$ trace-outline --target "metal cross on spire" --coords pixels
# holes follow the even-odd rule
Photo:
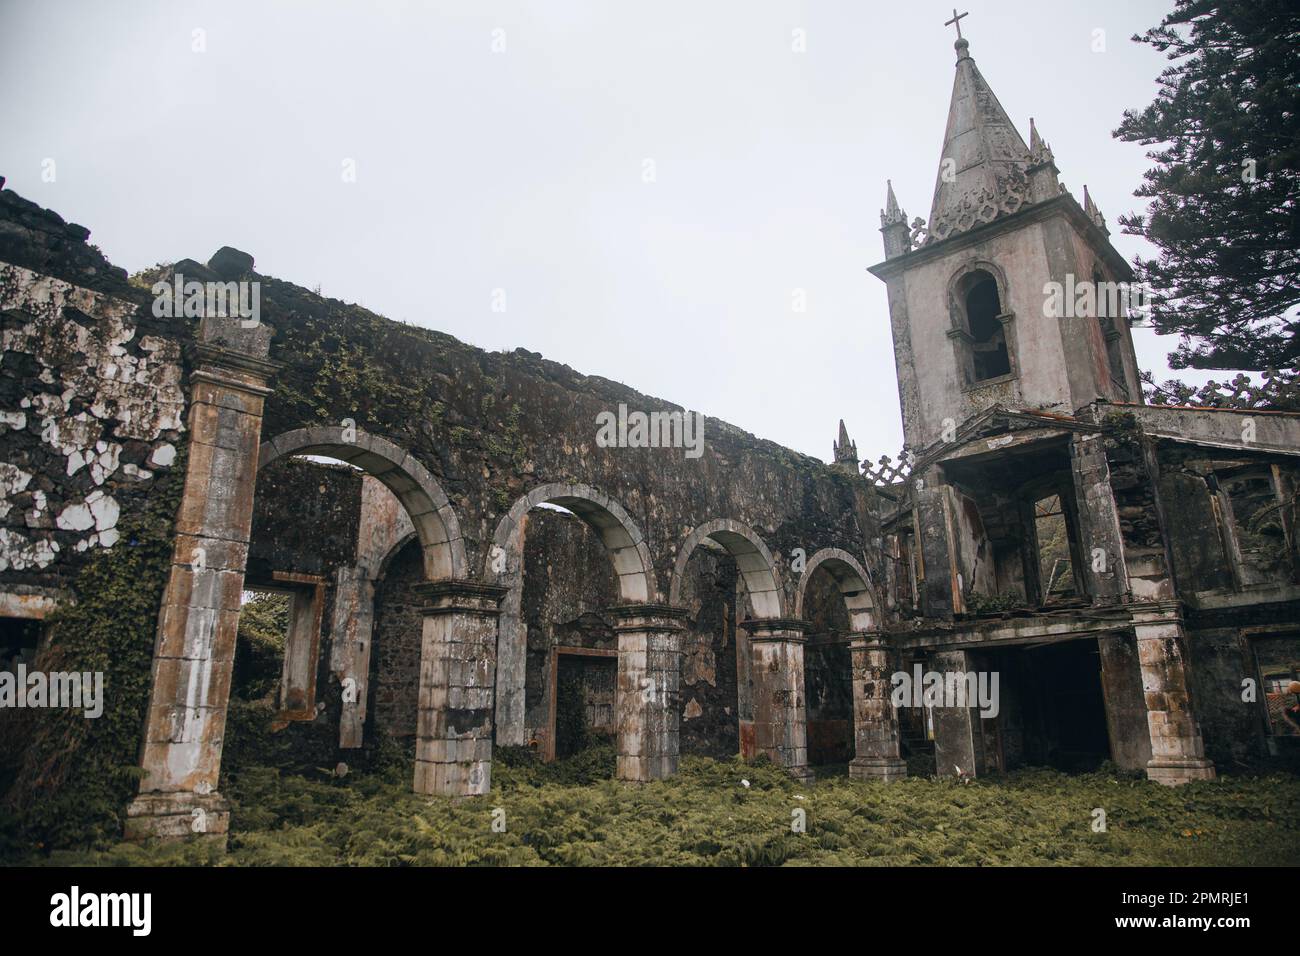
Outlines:
[[[959,15],[954,7],[953,12],[953,18],[945,23],[944,25],[955,25],[957,30],[957,35],[960,40],[962,37],[959,20],[969,15],[969,12],[964,12]]]

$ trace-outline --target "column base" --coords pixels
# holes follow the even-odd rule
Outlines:
[[[908,773],[907,763],[902,758],[880,757],[857,757],[849,763],[849,775],[851,779],[890,783],[905,779]]]
[[[198,794],[191,791],[166,792],[153,791],[138,795],[128,806],[124,834],[126,841],[141,842],[149,839],[211,841],[225,848],[229,829],[230,803],[218,793]]]
[[[417,740],[413,791],[420,794],[459,797],[485,796],[491,790],[491,739],[486,737],[480,738],[467,738],[435,740]]]
[[[785,769],[788,774],[798,782],[809,784],[815,782],[815,775],[811,768],[804,766],[797,766],[793,767],[786,767]]]
[[[1168,786],[1176,786],[1195,780],[1210,780],[1216,778],[1216,771],[1212,760],[1194,758],[1182,759],[1154,758],[1147,763],[1146,772],[1149,779]]]
[[[674,776],[678,768],[678,759],[676,755],[664,755],[657,757],[619,754],[616,758],[616,779],[626,782],[645,783]]]

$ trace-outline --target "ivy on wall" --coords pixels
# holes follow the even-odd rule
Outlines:
[[[103,672],[103,711],[97,718],[86,718],[81,710],[44,709],[7,711],[0,720],[0,779],[12,780],[0,803],[3,819],[0,854],[7,843],[31,850],[80,845],[100,845],[119,839],[125,810],[141,778],[138,763],[148,699],[158,614],[173,554],[175,520],[184,483],[186,454],[182,450],[173,467],[159,477],[142,510],[122,517],[120,541],[111,549],[95,551],[75,580],[75,601],[59,609],[49,620],[49,640],[34,666],[43,671]]]

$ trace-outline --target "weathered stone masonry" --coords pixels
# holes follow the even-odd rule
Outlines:
[[[1300,563],[1295,532],[1295,477],[1300,460],[1300,414],[1144,406],[1127,314],[1096,304],[1059,315],[1048,307],[1051,288],[1132,280],[1129,267],[1109,242],[1105,220],[1086,191],[1080,204],[1059,181],[1052,151],[1033,125],[1026,145],[960,40],[942,162],[955,173],[938,177],[928,225],[909,223],[890,187],[881,219],[886,259],[870,270],[886,283],[908,454],[905,465],[874,472],[883,510],[886,629],[895,650],[937,672],[1001,671],[1003,705],[996,715],[949,703],[928,711],[938,772],[980,775],[1035,759],[1068,763],[1107,758],[1169,784],[1214,777],[1216,759],[1246,765],[1296,757],[1297,736],[1272,712],[1295,672],[1300,625]]]
[[[908,455],[862,474],[842,422],[831,467],[707,418],[700,459],[670,448],[599,448],[596,417],[617,408],[681,412],[673,405],[525,352],[488,353],[254,272],[254,259],[233,249],[155,270],[158,277],[259,283],[262,320],[157,318],[149,295],[87,245],[88,231],[0,190],[0,613],[35,620],[77,597],[77,572],[88,555],[120,546],[118,521],[140,510],[158,475],[188,455],[170,575],[160,609],[140,761],[145,777],[126,817],[129,836],[225,835],[229,810],[221,794],[221,760],[241,595],[246,587],[280,589],[294,596],[278,700],[278,726],[316,727],[336,742],[340,760],[388,735],[414,742],[413,787],[428,794],[477,795],[490,789],[493,747],[522,746],[555,757],[560,668],[611,675],[612,694],[590,704],[610,711],[620,779],[645,782],[675,773],[681,752],[765,756],[804,779],[811,759],[851,759],[852,777],[887,782],[905,776],[904,750],[942,774],[980,775],[1038,761],[1070,767],[1106,757],[1170,785],[1294,757],[1296,748],[1275,707],[1300,658],[1300,584],[1294,492],[1300,477],[1300,415],[1145,407],[1126,315],[1052,317],[1043,311],[1043,289],[1077,277],[1130,278],[1091,196],[1080,203],[1059,183],[1054,157],[1034,127],[1025,145],[960,41],[944,154],[958,171],[937,184],[928,228],[909,224],[890,188],[882,220],[886,260],[870,270],[886,284]],[[911,664],[942,671],[1000,673],[1004,698],[994,714],[967,703],[901,710],[890,698],[892,672]]]
[[[129,287],[127,313],[165,329],[168,354],[187,355],[188,383],[179,365],[163,383],[175,386],[174,425],[158,434],[191,451],[171,582],[160,614],[154,684],[141,756],[147,774],[128,820],[132,836],[202,832],[219,837],[227,824],[219,767],[240,594],[246,586],[304,589],[313,596],[315,673],[287,663],[285,678],[302,686],[286,698],[285,720],[339,720],[340,754],[364,741],[373,694],[371,653],[387,611],[373,604],[413,533],[427,589],[412,588],[412,607],[422,622],[416,708],[417,786],[432,792],[478,792],[488,786],[491,743],[527,745],[527,639],[516,625],[522,589],[523,515],[544,502],[566,508],[592,529],[612,568],[617,594],[602,611],[617,636],[620,775],[649,780],[675,770],[683,720],[703,719],[749,753],[763,752],[803,773],[802,728],[779,728],[780,715],[797,720],[804,691],[795,658],[779,706],[763,670],[764,641],[752,646],[735,618],[783,618],[800,579],[788,556],[835,548],[864,569],[862,482],[713,420],[705,422],[706,454],[698,462],[670,449],[598,449],[594,443],[596,415],[621,403],[649,411],[673,407],[524,353],[490,356],[435,333],[407,328],[251,272],[251,260],[229,251],[206,265],[187,260],[172,267],[189,278],[261,282],[262,325],[246,333],[237,321],[154,320],[149,297]],[[355,534],[331,527],[313,556],[311,535],[276,534],[288,508],[326,516],[339,510],[327,503],[257,501],[258,474],[270,475],[282,458],[323,454],[364,472]],[[720,560],[736,566],[734,599],[715,597],[695,608],[696,581]],[[693,618],[707,609],[722,631],[689,642],[691,699],[684,700],[681,667]],[[735,689],[712,697],[697,688],[716,686],[719,672],[730,674]],[[265,493],[307,494],[301,485],[266,483]],[[724,667],[709,659],[719,641],[731,656]],[[289,656],[302,652],[298,638],[290,634]],[[337,494],[344,487],[331,478],[320,485]]]

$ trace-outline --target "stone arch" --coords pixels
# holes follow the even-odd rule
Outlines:
[[[338,459],[361,469],[387,486],[401,502],[411,519],[421,544],[426,574],[430,580],[469,577],[464,542],[456,515],[446,495],[431,474],[411,455],[388,441],[355,428],[336,426],[316,426],[283,433],[260,445],[258,459],[258,470],[281,458],[292,455],[315,455]]]
[[[396,540],[373,569],[371,569],[371,577],[374,582],[381,582],[386,578],[390,569],[402,551],[414,540],[419,537],[415,532],[411,532]]]
[[[959,297],[958,291],[963,279],[975,272],[984,272],[990,275],[994,280],[1001,305],[1004,312],[1010,312],[1009,287],[1005,272],[996,264],[990,260],[979,258],[972,258],[964,262],[953,271],[948,280],[947,289],[950,316],[954,330],[962,330],[963,311],[957,304]]]
[[[947,302],[951,326],[947,334],[953,343],[959,366],[967,387],[1018,375],[1013,318],[1006,275],[995,263],[984,259],[972,258],[956,268],[948,279]],[[988,300],[982,276],[991,281],[997,305]],[[972,315],[970,308],[972,297],[979,305],[976,315]]]
[[[835,581],[844,599],[849,616],[851,628],[855,631],[865,631],[875,629],[874,613],[875,607],[871,584],[871,577],[862,564],[847,551],[833,547],[820,549],[808,561],[797,588],[795,603],[795,618],[802,618],[807,585],[815,571],[823,565]]]
[[[758,618],[778,619],[784,617],[784,596],[777,580],[775,562],[769,549],[754,531],[743,523],[731,519],[719,518],[699,526],[691,533],[678,551],[670,586],[669,604],[680,605],[682,584],[689,558],[697,546],[706,540],[711,540],[722,546],[733,557],[744,580]]]
[[[539,486],[521,497],[499,521],[485,559],[485,581],[509,589],[499,606],[496,683],[496,741],[503,745],[525,745],[525,709],[526,651],[521,609],[523,586],[523,534],[527,512],[541,504],[555,504],[574,513],[598,534],[610,556],[617,577],[620,599],[627,603],[653,603],[657,597],[652,560],[643,535],[635,521],[619,503],[598,490],[584,484],[550,483]]]

